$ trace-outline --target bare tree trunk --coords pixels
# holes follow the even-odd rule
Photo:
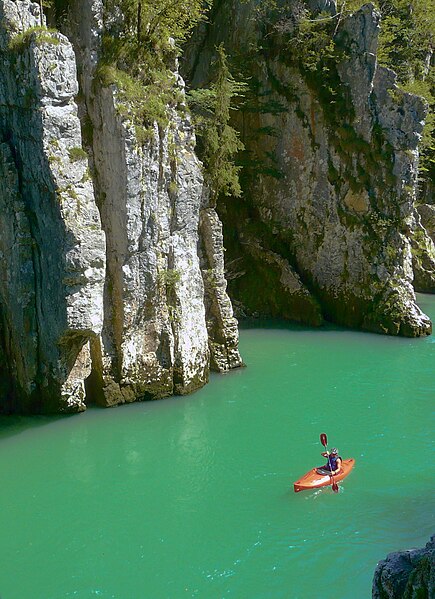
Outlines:
[[[433,49],[429,48],[426,54],[425,61],[424,59],[423,75],[422,79],[425,80],[425,79],[429,73],[431,66],[432,59],[433,55]]]
[[[40,24],[41,28],[43,25],[43,15],[44,15],[43,11],[43,7],[42,0],[39,0],[40,16]]]
[[[340,24],[343,13],[345,9],[346,4],[346,0],[344,0],[341,7],[339,15],[337,21],[335,29],[333,34],[333,38],[335,38],[336,35]]]
[[[141,25],[142,17],[142,4],[141,0],[138,1],[137,14],[137,41],[140,42],[141,40],[141,35],[142,23]]]

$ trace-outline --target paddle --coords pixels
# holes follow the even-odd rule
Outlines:
[[[326,450],[327,446],[327,436],[324,432],[320,434],[320,439],[321,443],[325,448]],[[333,475],[331,473],[332,484],[332,488],[333,492],[338,493],[339,489],[339,488],[337,484],[334,479]],[[329,466],[331,470],[332,471],[329,453],[328,454],[328,460]]]

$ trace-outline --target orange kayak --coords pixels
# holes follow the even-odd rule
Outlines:
[[[294,483],[294,491],[298,492],[306,490],[314,489],[330,485],[332,485],[332,478],[330,475],[318,474],[315,467]],[[335,482],[341,481],[349,475],[355,463],[355,459],[351,458],[342,461],[342,468],[340,472],[333,477]]]

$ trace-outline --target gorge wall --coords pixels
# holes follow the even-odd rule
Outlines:
[[[221,223],[209,205],[199,162],[194,153],[195,139],[188,113],[170,106],[172,118],[166,129],[155,125],[147,139],[140,141],[126,109],[122,114],[115,86],[103,86],[96,75],[104,30],[103,2],[88,0],[72,3],[66,29],[70,37],[40,27],[39,5],[26,1],[0,1],[2,66],[0,76],[0,117],[2,185],[0,203],[3,216],[0,227],[1,275],[0,306],[2,389],[0,404],[2,411],[59,412],[81,411],[90,400],[104,406],[191,392],[206,383],[210,367],[221,372],[241,365],[237,327],[225,288]],[[175,72],[182,104],[185,84]]]
[[[233,117],[244,142],[241,198],[221,198],[216,209],[211,203],[195,148],[195,136],[175,55],[172,64],[172,99],[167,101],[165,125],[156,120],[145,130],[134,120],[135,100],[101,74],[104,39],[109,33],[115,40],[123,15],[103,0],[56,1],[49,14],[56,30],[46,29],[37,4],[26,0],[0,0],[0,164],[2,185],[0,191],[0,412],[78,412],[92,402],[105,406],[190,392],[206,384],[210,369],[222,372],[243,365],[238,349],[238,333],[226,281],[239,314],[276,316],[318,325],[325,319],[377,332],[412,336],[430,334],[432,324],[416,304],[414,290],[435,292],[435,260],[433,206],[416,206],[418,145],[427,107],[419,97],[402,91],[396,86],[394,73],[376,64],[379,15],[371,4],[340,19],[333,2],[309,3],[314,15],[319,8],[328,11],[336,28],[334,53],[317,59],[316,68],[306,69],[294,49],[297,2],[283,3],[287,11],[276,21],[260,10],[261,1],[216,0],[208,22],[197,28],[181,62],[190,86],[208,84],[216,46],[223,41],[234,68],[244,71],[250,90]]]
[[[326,28],[311,36],[297,32],[297,24],[301,3],[280,3],[275,16],[261,10],[262,2],[217,2],[209,23],[203,26],[190,46],[184,66],[188,80],[197,88],[207,84],[215,47],[223,42],[233,62],[236,74],[247,81],[250,89],[233,118],[247,149],[241,160],[244,167],[242,199],[223,199],[217,209],[224,223],[228,263],[236,265],[228,287],[240,313],[279,316],[318,325],[325,318],[346,325],[378,332],[413,336],[431,333],[431,323],[416,305],[414,290],[430,292],[435,291],[435,247],[422,222],[423,214],[415,210],[417,182],[418,146],[427,109],[421,98],[398,89],[394,72],[378,65],[376,56],[380,16],[371,3],[352,14],[338,16],[334,2],[311,2],[311,19],[322,10]]]

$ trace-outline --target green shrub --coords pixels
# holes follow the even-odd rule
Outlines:
[[[181,279],[181,275],[179,271],[174,269],[166,269],[168,270],[161,271],[158,275],[158,282],[166,287],[167,293],[174,291],[177,285]]]
[[[46,27],[36,26],[28,29],[24,32],[12,37],[9,42],[9,50],[16,52],[20,52],[27,48],[33,38],[36,44],[49,43],[57,45],[61,42],[51,34],[59,33],[56,29],[50,29]]]
[[[155,121],[162,129],[168,125],[168,107],[177,107],[184,99],[176,85],[172,71],[179,48],[175,45],[182,41],[199,21],[203,19],[212,0],[158,0],[107,0],[105,6],[108,15],[121,10],[124,18],[121,32],[106,30],[103,36],[102,60],[98,70],[98,77],[103,86],[116,85],[118,92],[118,109],[120,113],[131,118],[135,126],[147,130]]]
[[[71,162],[76,162],[87,159],[88,157],[86,151],[81,147],[73,147],[68,149],[69,158]]]

